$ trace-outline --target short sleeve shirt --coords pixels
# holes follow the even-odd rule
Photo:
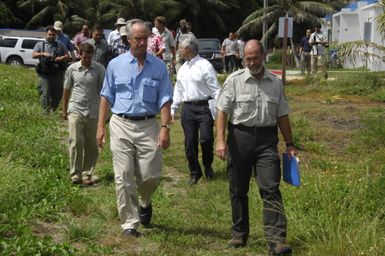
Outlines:
[[[69,113],[76,113],[80,114],[85,117],[90,118],[97,118],[98,114],[100,99],[100,92],[102,88],[104,77],[105,70],[103,66],[98,63],[93,61],[90,67],[86,68],[81,65],[81,61],[71,64],[67,69],[65,76],[64,87],[71,90],[71,96],[69,101],[68,110]]]
[[[63,56],[67,53],[67,49],[65,46],[65,45],[60,42],[58,42],[50,43],[46,41],[42,41],[37,43],[36,43],[33,49],[34,52],[43,52],[43,48],[44,48],[44,52],[49,53],[50,53],[54,56],[58,57]]]
[[[111,105],[111,111],[115,114],[123,114],[133,116],[156,115],[165,103],[172,100],[173,96],[173,90],[166,66],[162,60],[150,54],[146,54],[146,57],[143,69],[138,69],[138,61],[130,51],[111,60],[107,68],[102,90],[100,95],[107,99]]]
[[[217,100],[217,109],[221,110],[228,114],[228,121],[235,125],[240,124],[251,127],[260,127],[275,126],[277,123],[277,118],[287,115],[291,112],[285,97],[282,83],[277,77],[265,69],[264,74],[261,80],[258,80],[251,75],[249,70],[246,68],[232,73],[226,80]]]
[[[311,49],[311,55],[323,55],[324,53],[324,48],[325,48],[323,44],[316,44],[319,42],[324,42],[326,41],[326,37],[321,33],[319,33],[315,32],[311,34],[309,41],[310,44],[314,43]]]
[[[237,40],[231,40],[228,38],[227,38],[223,41],[222,45],[225,49],[225,55],[227,56],[236,55],[238,53],[239,47]]]

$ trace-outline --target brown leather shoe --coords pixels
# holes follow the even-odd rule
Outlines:
[[[95,184],[95,181],[89,176],[88,176],[84,178],[83,181],[83,185],[87,186],[91,186]]]
[[[231,248],[235,248],[244,247],[246,244],[246,242],[239,238],[232,238],[232,239],[228,241],[228,246]]]

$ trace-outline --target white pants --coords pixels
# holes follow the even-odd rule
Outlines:
[[[113,115],[110,121],[110,143],[113,159],[113,166],[115,178],[117,199],[118,210],[123,230],[128,229],[137,229],[140,221],[139,214],[139,206],[146,207],[151,203],[151,197],[158,186],[160,179],[162,167],[162,154],[157,145],[157,141],[159,133],[159,126],[155,118],[141,121],[135,121],[126,119]]]

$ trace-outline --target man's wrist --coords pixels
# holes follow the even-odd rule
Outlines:
[[[169,128],[171,128],[169,124],[164,124],[159,126],[162,128],[165,128],[169,130],[171,129]]]

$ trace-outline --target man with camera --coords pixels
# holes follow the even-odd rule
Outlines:
[[[39,63],[36,68],[39,78],[39,86],[40,102],[45,114],[49,114],[51,111],[55,111],[59,104],[62,96],[63,88],[64,73],[67,66],[67,60],[69,56],[67,49],[64,44],[56,41],[56,31],[54,27],[51,26],[46,29],[46,41],[38,42],[35,46],[32,53],[32,58],[39,59]]]
[[[327,73],[325,62],[323,59],[323,54],[324,56],[325,48],[329,46],[328,45],[326,37],[321,31],[321,26],[322,25],[318,24],[315,27],[315,32],[311,34],[309,41],[309,45],[311,46],[311,53],[310,51],[311,59],[311,72],[314,76],[316,74],[318,70],[318,66],[320,66],[324,77],[326,80],[328,76]]]

